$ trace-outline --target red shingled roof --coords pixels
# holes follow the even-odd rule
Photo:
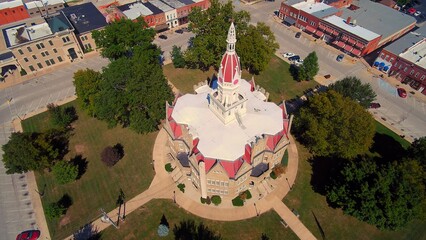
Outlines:
[[[173,119],[170,121],[169,122],[170,126],[173,132],[175,138],[179,138],[182,134],[182,132],[181,125],[177,124]]]
[[[240,66],[238,57],[236,53],[230,53],[226,52],[223,57],[221,63],[221,67],[219,75],[219,81],[221,82],[225,82],[232,83],[232,82],[234,78],[235,74],[237,74],[239,70],[239,66]]]
[[[251,164],[251,149],[250,145],[247,144],[245,147],[245,152],[243,156],[243,160],[244,160],[249,164]]]
[[[238,159],[234,161],[223,161],[225,160],[220,161],[220,163],[227,173],[229,178],[235,178],[235,176],[238,171],[243,163],[243,161],[242,159]]]

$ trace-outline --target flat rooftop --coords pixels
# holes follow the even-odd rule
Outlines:
[[[426,69],[426,39],[423,39],[413,46],[411,47],[406,51],[400,54],[399,56],[425,69]]]
[[[133,20],[141,16],[148,16],[153,14],[153,12],[144,5],[142,3],[136,2],[137,3],[133,3],[124,5],[118,7],[119,11],[120,9],[126,17],[132,20]]]
[[[368,29],[373,32],[378,34],[382,36],[382,40],[387,38],[397,32],[412,24],[416,23],[416,19],[411,16],[381,4],[372,1],[366,0],[361,1],[357,0],[354,0],[352,4],[360,8],[355,10],[351,10],[348,8],[343,8],[342,18],[346,19],[350,16],[352,20],[356,20],[357,25],[361,26]]]
[[[81,34],[83,33],[92,31],[103,27],[107,25],[106,19],[104,15],[93,5],[94,4],[90,2],[70,7],[65,8],[61,10],[64,14],[69,20],[75,29],[77,33]]]
[[[410,48],[419,42],[426,38],[426,25],[406,34],[402,37],[393,42],[384,48],[384,49],[397,55],[403,53]]]
[[[330,8],[334,8],[333,7],[321,2],[303,2],[296,4],[292,7],[294,7],[307,13],[311,14],[315,12],[323,11]]]
[[[3,9],[12,8],[20,6],[24,5],[23,4],[21,0],[16,0],[12,1],[0,2],[0,10]]]
[[[165,3],[159,0],[150,0],[149,2],[164,12],[168,12],[173,10],[174,9]]]
[[[365,28],[358,25],[358,24],[354,25],[348,24],[346,23],[346,19],[341,18],[337,16],[333,15],[323,19],[325,21],[333,25],[353,34],[359,37],[368,41],[370,41],[380,36],[380,35]]]
[[[3,35],[5,39],[6,45],[7,47],[11,47],[44,37],[50,35],[52,35],[52,32],[47,22],[44,23],[28,27],[24,24],[19,25],[12,27],[4,29],[3,30]]]
[[[186,5],[188,5],[194,3],[190,0],[186,0],[186,2],[192,2],[188,4],[187,4],[184,2],[176,0],[161,0],[164,2],[168,5],[175,9],[182,7]]]
[[[44,4],[46,4],[46,6],[50,6],[58,4],[64,4],[64,1],[62,0],[48,0],[44,1],[34,1],[26,2],[25,5],[28,8],[26,9],[40,8],[44,7]]]
[[[247,99],[247,113],[240,118],[245,128],[240,127],[239,123],[235,120],[226,125],[209,109],[207,95],[213,91],[209,86],[203,86],[196,90],[198,94],[187,94],[179,98],[176,103],[172,115],[173,119],[178,123],[187,125],[194,139],[198,137],[199,142],[197,147],[204,157],[233,161],[241,157],[244,153],[245,149],[245,145],[256,141],[256,138],[260,137],[264,134],[274,135],[283,130],[283,116],[282,109],[274,103],[264,101],[265,97],[261,92],[257,91],[251,92],[251,85],[243,79],[240,80],[239,93]]]

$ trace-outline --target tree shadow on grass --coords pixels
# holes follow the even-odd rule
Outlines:
[[[402,147],[400,143],[398,142],[393,138],[385,134],[378,133],[377,132],[373,138],[374,142],[370,150],[371,152],[380,154],[383,160],[387,161],[388,160],[398,160],[407,155],[406,150]]]
[[[72,159],[69,161],[74,165],[78,167],[78,174],[77,179],[80,179],[82,175],[86,172],[88,163],[86,159],[87,158],[83,158],[82,155],[77,155]]]
[[[58,202],[59,205],[67,209],[73,204],[73,200],[72,200],[71,196],[66,193],[67,194],[64,194]]]
[[[167,226],[169,229],[169,224],[164,214],[163,213],[161,220],[160,219],[160,224],[163,225]]]
[[[342,167],[345,159],[336,158],[328,157],[322,157],[314,156],[308,160],[312,167],[312,173],[310,182],[313,190],[318,193],[322,195],[326,195],[326,186],[329,185],[332,178]]]
[[[125,153],[124,152],[124,146],[122,144],[118,143],[113,146],[113,147],[117,152],[119,155],[121,160],[123,158]]]

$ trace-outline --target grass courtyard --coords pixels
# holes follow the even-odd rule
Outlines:
[[[269,100],[278,103],[283,100],[287,100],[302,95],[304,90],[311,88],[318,84],[314,81],[310,81],[298,82],[294,80],[289,71],[289,64],[274,55],[265,70],[254,78],[256,83],[267,90],[270,94]],[[164,73],[168,80],[172,82],[176,88],[177,88],[183,93],[193,93],[193,85],[212,77],[215,72],[212,68],[210,71],[204,72],[200,70],[186,69],[177,69],[173,67],[173,64],[169,64],[163,67]],[[249,81],[253,76],[243,69],[242,76],[243,78]]]
[[[68,236],[90,221],[99,217],[101,208],[108,212],[114,208],[121,187],[128,200],[148,188],[154,174],[150,164],[152,160],[152,151],[157,132],[145,135],[136,134],[130,130],[117,127],[108,130],[106,123],[87,116],[73,101],[69,104],[76,107],[78,118],[73,124],[74,129],[69,142],[69,152],[65,157],[66,161],[81,155],[80,163],[88,163],[85,173],[75,182],[64,185],[55,184],[52,174],[46,171],[42,173],[36,173],[38,189],[45,194],[41,199],[44,206],[52,202],[58,201],[64,194],[68,194],[72,199],[72,204],[65,215],[58,221],[48,221],[49,230],[53,239],[62,239]],[[108,145],[112,146],[118,143],[123,144],[125,155],[114,167],[107,168],[100,159],[100,153]],[[49,116],[47,111],[21,122],[25,131],[42,131],[49,128]]]

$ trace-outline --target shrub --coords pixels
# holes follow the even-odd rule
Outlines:
[[[181,183],[179,184],[178,185],[177,187],[181,190],[179,191],[182,191],[184,194],[185,190],[185,184]]]
[[[21,68],[20,73],[21,76],[23,76],[27,75],[27,73],[25,69]]]
[[[243,206],[244,204],[243,198],[242,200],[240,197],[241,196],[239,196],[235,197],[233,200],[232,198],[232,202],[233,206]]]
[[[272,179],[276,179],[277,177],[274,171],[271,171],[270,176]]]
[[[286,150],[282,158],[281,163],[282,166],[288,166],[288,150]]]
[[[207,196],[206,201],[205,200],[206,204],[210,205],[211,204],[211,200],[209,196]]]
[[[78,167],[66,161],[59,161],[53,166],[52,171],[56,181],[60,184],[64,184],[69,183],[75,180],[77,177],[79,173]]]
[[[286,169],[287,168],[281,165],[277,165],[273,168],[272,172],[273,171],[276,176],[276,177],[280,177],[284,172],[285,174]]]
[[[165,170],[170,173],[171,172],[175,169],[173,167],[172,169],[171,163],[167,163],[165,166]]]
[[[251,192],[248,190],[247,190],[244,192],[246,196],[246,199],[251,199],[252,197]]]
[[[221,202],[221,197],[217,195],[215,195],[211,197],[211,201],[214,205],[218,206]]]
[[[45,213],[46,217],[50,220],[53,220],[58,218],[65,212],[65,208],[59,204],[57,203],[52,203],[48,205],[47,205],[45,209]]]
[[[113,166],[122,158],[124,154],[116,147],[114,147],[108,146],[102,151],[101,156],[101,160],[109,167]]]
[[[206,199],[202,197],[200,197],[200,201],[203,205],[204,204],[206,203]]]

